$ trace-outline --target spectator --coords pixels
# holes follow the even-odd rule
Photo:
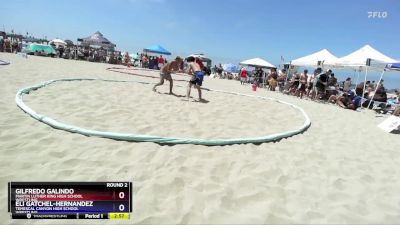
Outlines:
[[[299,85],[297,90],[295,94],[297,96],[301,98],[303,97],[303,96],[306,92],[306,87],[308,76],[307,74],[308,72],[307,68],[300,76],[299,79]]]
[[[248,75],[248,73],[245,67],[242,67],[241,71],[240,69],[240,82],[242,86],[244,84],[247,83]]]
[[[323,99],[325,97],[326,89],[328,85],[328,81],[329,75],[333,72],[329,69],[324,73],[320,74],[317,79],[316,88],[317,88],[317,92],[315,96],[319,99]]]
[[[271,72],[268,77],[269,77],[268,82],[269,87],[271,91],[275,91],[278,84],[278,75],[276,69],[277,68],[273,68],[272,67]]]
[[[344,83],[343,86],[343,91],[346,92],[350,91],[351,89],[352,81],[351,83],[351,79],[349,76]]]
[[[160,57],[158,59],[158,68],[162,68],[164,65],[164,59],[161,54]]]
[[[278,83],[279,91],[282,92],[283,92],[285,84],[287,77],[286,69],[283,69],[279,75],[277,79]]]
[[[364,82],[359,83],[356,87],[356,95],[361,97],[363,94],[364,86]],[[368,86],[370,83],[370,81],[367,81],[365,84],[365,86]]]

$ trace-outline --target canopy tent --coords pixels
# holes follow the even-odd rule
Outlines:
[[[339,66],[351,67],[355,67],[357,68],[366,66],[366,63],[367,59],[377,60],[378,61],[386,63],[392,63],[397,61],[385,55],[373,48],[369,45],[366,45],[361,48],[346,56],[340,58],[334,62],[334,65]]]
[[[394,63],[390,64],[387,64],[386,67],[387,69],[400,71],[400,63]]]
[[[363,92],[364,94],[366,82],[367,79],[368,69],[377,69],[374,67],[370,67],[369,61],[373,60],[378,61],[382,63],[391,63],[397,61],[385,55],[373,48],[369,45],[368,44],[350,54],[345,56],[338,59],[334,62],[332,64],[333,66],[346,67],[354,69],[358,69],[360,70],[364,68],[365,68],[364,85]],[[359,77],[357,77],[356,85],[358,83]]]
[[[153,45],[148,48],[144,48],[143,51],[146,52],[161,54],[167,55],[171,55],[171,52],[170,52],[161,46],[157,44],[155,45]]]
[[[81,42],[82,45],[93,45],[112,49],[116,47],[116,45],[111,42],[106,38],[103,35],[103,34],[98,31],[97,32],[90,36],[85,38],[78,38],[77,41]]]
[[[291,61],[291,65],[298,66],[313,67],[317,67],[321,66],[326,62],[330,63],[331,62],[335,62],[338,58],[332,54],[326,49],[323,49],[319,51],[309,55],[296,59]]]
[[[29,53],[42,52],[42,51],[48,54],[54,54],[56,53],[55,49],[51,46],[50,45],[36,44],[33,43],[28,45],[25,51],[27,52],[25,53]]]
[[[274,65],[260,58],[255,58],[251,59],[240,62],[241,65],[245,65],[250,66],[264,68],[277,68]]]
[[[223,64],[222,67],[224,71],[231,73],[235,73],[239,72],[239,69],[238,65],[233,64],[229,63],[230,64]]]

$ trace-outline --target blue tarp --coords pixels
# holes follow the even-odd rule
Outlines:
[[[157,54],[171,55],[171,52],[170,52],[159,45],[153,45],[148,48],[144,48],[144,52],[159,53]]]
[[[394,70],[400,70],[400,63],[391,63],[393,64],[388,64],[387,63],[386,68]]]

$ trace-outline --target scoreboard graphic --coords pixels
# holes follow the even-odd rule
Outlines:
[[[8,182],[8,209],[12,219],[129,219],[132,211],[132,182]]]

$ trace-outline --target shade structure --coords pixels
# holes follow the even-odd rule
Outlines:
[[[367,59],[370,59],[378,61],[385,63],[392,63],[397,61],[385,55],[373,48],[369,45],[366,45],[361,48],[346,56],[340,58],[334,63],[336,66],[353,67],[358,68],[364,66],[366,66],[366,63]]]
[[[43,51],[48,54],[54,54],[56,53],[55,49],[51,46],[50,45],[36,44],[29,44],[26,49],[26,52],[29,53],[41,52]]]
[[[238,65],[233,64],[229,63],[230,64],[223,64],[222,67],[224,71],[232,73],[236,73],[239,72],[239,68]]]
[[[155,45],[153,45],[147,48],[144,48],[143,51],[146,52],[161,54],[167,55],[171,55],[171,52],[170,52],[161,46],[157,44]]]
[[[387,69],[400,71],[400,63],[390,63],[392,64],[387,64],[386,67]]]
[[[315,67],[322,66],[326,61],[328,65],[329,64],[336,61],[338,58],[331,53],[326,49],[323,49],[319,51],[303,57],[296,59],[291,61],[291,65],[300,66],[311,67]]]
[[[77,40],[81,42],[82,45],[94,45],[107,48],[113,48],[117,46],[103,36],[103,34],[98,31],[97,32],[90,36],[85,38],[78,38]]]
[[[259,58],[252,58],[254,59],[250,59],[240,62],[241,65],[245,65],[250,66],[264,68],[275,68],[277,67],[263,59]]]

